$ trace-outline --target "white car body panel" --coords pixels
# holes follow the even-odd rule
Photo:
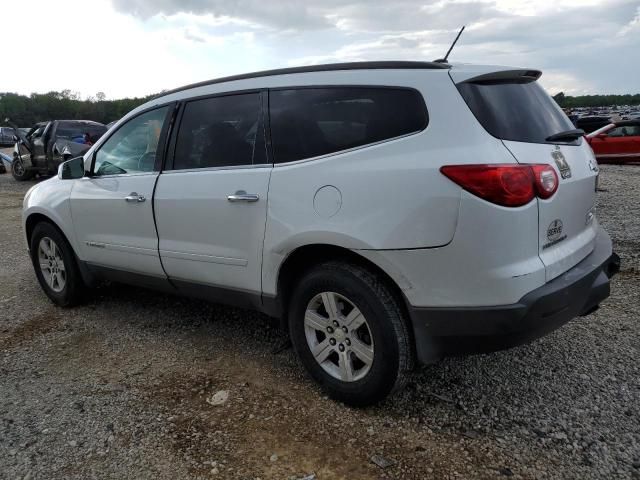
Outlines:
[[[268,295],[276,295],[279,267],[291,251],[310,243],[323,243],[359,250],[387,250],[432,248],[447,245],[453,238],[457,226],[461,189],[438,172],[443,164],[516,163],[501,141],[488,135],[476,121],[446,73],[427,71],[414,76],[406,75],[396,79],[394,84],[416,88],[428,99],[428,112],[432,120],[424,131],[394,140],[320,158],[275,165],[271,179],[269,209],[264,251],[263,292]],[[329,218],[321,217],[314,207],[314,197],[318,189],[327,185],[335,186],[341,193],[341,208]],[[456,136],[456,144],[451,146],[451,131],[465,132]]]
[[[71,210],[77,246],[76,252],[81,259],[88,263],[135,273],[165,277],[158,253],[158,240],[154,222],[152,202],[157,173],[121,175],[87,178],[69,181],[74,184],[71,194]],[[124,198],[134,192],[147,198],[145,202],[128,202]]]
[[[244,168],[228,168],[185,171],[171,171],[161,174],[156,188],[155,207],[158,232],[160,240],[159,247],[163,266],[169,278],[202,284],[256,292],[260,292],[263,243],[268,199],[269,176],[272,168],[268,167]],[[239,190],[259,195],[259,201],[251,203],[240,202],[232,203],[226,198]]]
[[[539,213],[539,239],[540,257],[547,268],[546,281],[550,281],[577,264],[593,250],[598,225],[594,215],[596,192],[597,163],[587,142],[583,139],[579,145],[550,145],[508,141],[503,142],[520,163],[548,163],[556,169],[559,180],[558,190],[549,200],[538,199]],[[552,244],[548,234],[548,229],[555,220],[562,221],[562,233],[558,243]],[[571,174],[570,178],[562,178],[561,173],[553,158],[553,154],[561,154],[570,168]]]
[[[74,181],[63,181],[54,177],[31,187],[25,195],[22,214],[23,228],[26,232],[26,221],[29,216],[36,214],[43,215],[51,220],[60,228],[67,238],[76,253],[80,250],[76,241],[73,226],[70,203],[71,191],[74,185]],[[27,243],[27,249],[30,247]]]
[[[362,255],[382,268],[397,282],[411,305],[437,307],[506,305],[515,303],[527,293],[545,284],[545,266],[538,256],[537,223],[538,209],[535,200],[520,208],[497,207],[464,191],[462,197],[458,227],[451,243],[442,248],[380,251],[357,251]]]

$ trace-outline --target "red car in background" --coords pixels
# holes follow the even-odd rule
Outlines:
[[[587,135],[586,137],[595,154],[596,158],[599,163],[617,163],[640,162],[640,120],[631,120],[615,122],[607,125]]]

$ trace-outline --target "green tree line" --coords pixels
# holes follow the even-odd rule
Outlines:
[[[81,101],[78,94],[73,93],[69,90],[64,90],[60,92],[53,91],[43,94],[33,93],[28,96],[11,93],[0,93],[0,126],[7,117],[20,126],[29,127],[37,122],[58,119],[81,119],[97,121],[105,124],[120,118],[136,107],[149,100],[153,95],[137,98],[127,98],[115,100],[106,100],[103,92],[98,92],[95,96]],[[615,105],[640,105],[640,94],[568,96],[561,92],[553,96],[557,103],[563,108],[608,106]]]
[[[564,108],[585,107],[589,107],[635,105],[640,105],[640,94],[610,95],[595,95],[573,96],[568,96],[561,92],[553,96],[553,97],[560,106]]]
[[[54,91],[43,94],[33,93],[28,96],[11,93],[0,93],[0,126],[4,124],[4,119],[8,117],[14,123],[22,127],[30,127],[37,122],[58,119],[78,119],[91,120],[106,124],[112,121],[117,120],[136,107],[149,100],[152,96],[137,98],[129,98],[114,100],[105,100],[105,95],[100,92],[94,97],[83,100],[69,90],[58,92]]]

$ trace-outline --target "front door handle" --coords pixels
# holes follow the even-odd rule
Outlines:
[[[133,192],[129,194],[129,195],[125,197],[125,201],[130,202],[135,202],[140,203],[146,201],[146,197],[144,195],[140,195],[135,192]]]
[[[240,190],[231,195],[230,194],[227,198],[229,202],[246,202],[251,203],[256,202],[260,199],[258,194],[247,194],[244,190]]]

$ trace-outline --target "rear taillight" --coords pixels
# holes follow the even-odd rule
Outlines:
[[[548,199],[557,191],[559,180],[556,171],[549,165],[537,164],[535,165],[530,165],[534,175],[536,192],[539,198]]]
[[[525,205],[537,196],[544,199],[551,197],[557,189],[558,179],[554,169],[548,165],[498,164],[493,165],[461,165],[443,166],[440,170],[443,174],[469,192],[492,203],[508,207],[516,207]]]

